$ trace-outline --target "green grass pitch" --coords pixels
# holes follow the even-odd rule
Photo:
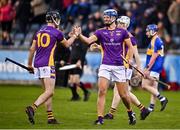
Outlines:
[[[41,94],[42,90],[40,86],[34,86],[26,85],[28,86],[16,85],[0,85],[0,129],[6,129],[4,128],[13,129],[45,129],[43,128],[50,129],[180,129],[180,92],[162,92],[162,94],[168,97],[169,101],[167,108],[162,112],[160,112],[160,104],[157,100],[155,111],[148,116],[146,120],[143,121],[139,119],[140,110],[133,106],[133,109],[136,113],[137,120],[137,124],[133,126],[128,126],[128,119],[126,111],[124,107],[121,102],[119,106],[114,120],[105,120],[105,125],[94,125],[93,123],[96,118],[96,107],[97,91],[91,91],[90,100],[87,102],[80,101],[74,102],[69,101],[71,94],[69,88],[55,88],[55,94],[53,100],[53,107],[54,115],[61,124],[55,125],[47,125],[47,115],[44,106],[39,107],[39,108],[36,112],[35,116],[35,120],[36,124],[32,126],[28,121],[25,112],[25,107],[30,104]],[[142,90],[134,91],[134,92],[144,105],[148,106],[150,94]],[[107,94],[106,107],[106,113],[111,105],[112,93],[113,91],[110,89]],[[78,91],[83,98],[83,94],[81,90]]]

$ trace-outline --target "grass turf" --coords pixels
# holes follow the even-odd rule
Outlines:
[[[55,93],[53,100],[53,107],[54,115],[61,124],[57,125],[47,125],[47,115],[44,106],[39,107],[35,115],[35,120],[36,124],[32,125],[27,121],[27,117],[25,113],[25,107],[32,104],[35,99],[41,94],[42,90],[39,86],[34,86],[26,85],[28,86],[16,85],[0,85],[0,129],[10,128],[15,129],[45,129],[43,128],[50,129],[135,129],[180,129],[180,107],[179,103],[180,96],[180,92],[162,92],[162,94],[168,97],[169,101],[167,108],[162,112],[160,112],[160,104],[158,100],[155,111],[148,116],[146,120],[142,121],[139,118],[140,111],[137,107],[133,106],[134,111],[136,112],[137,122],[136,126],[128,126],[128,119],[126,111],[124,106],[120,103],[118,110],[115,116],[114,120],[105,120],[105,125],[94,125],[93,123],[96,118],[96,107],[97,91],[91,91],[90,100],[87,102],[82,102],[83,94],[81,90],[78,91],[82,97],[80,101],[73,102],[69,101],[71,94],[69,88],[56,88]],[[144,105],[148,106],[150,94],[142,90],[134,91],[137,96]],[[112,93],[113,91],[110,89],[107,94],[106,107],[106,113],[111,105]]]

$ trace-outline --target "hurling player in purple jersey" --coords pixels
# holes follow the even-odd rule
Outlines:
[[[35,101],[31,106],[26,106],[26,111],[29,121],[33,124],[35,123],[34,119],[34,115],[36,110],[40,105],[45,104],[46,110],[47,110],[48,120],[47,124],[56,124],[58,123],[56,119],[54,117],[52,111],[52,97],[54,93],[55,81],[55,76],[54,55],[54,51],[56,47],[57,43],[60,43],[67,47],[69,47],[74,41],[77,37],[75,33],[67,40],[65,39],[63,34],[58,28],[60,24],[60,20],[61,20],[59,12],[55,11],[48,11],[46,15],[46,19],[47,25],[41,27],[39,31],[35,34],[32,44],[29,51],[28,63],[28,67],[30,70],[29,72],[34,74],[36,78],[39,78],[42,84],[44,91]],[[32,67],[33,60],[34,58],[34,67]]]
[[[123,53],[123,44],[127,45],[129,49],[128,55],[130,60],[131,61],[133,57],[133,48],[127,31],[123,29],[117,28],[116,29],[116,25],[117,11],[113,9],[108,9],[104,11],[103,16],[105,27],[100,29],[96,30],[94,34],[88,38],[81,34],[79,34],[79,38],[84,42],[88,44],[93,44],[91,43],[98,42],[102,47],[102,63],[100,66],[98,76],[99,77],[98,82],[99,91],[98,89],[97,110],[98,119],[95,122],[95,124],[100,124],[102,125],[104,123],[103,118],[104,112],[105,100],[107,89],[109,85],[110,80],[114,81],[117,87],[120,96],[127,110],[129,118],[129,124],[133,126],[136,122],[136,120],[135,113],[132,111],[130,101],[129,93],[127,89],[127,85],[125,72],[125,68],[121,56]],[[78,32],[81,29],[76,29],[75,32]]]
[[[146,65],[144,70],[144,74],[146,78],[143,78],[142,83],[142,88],[143,88],[149,92],[151,93],[150,106],[149,104],[148,110],[152,112],[154,109],[156,98],[157,100],[158,98],[161,103],[161,107],[160,111],[163,111],[165,108],[168,102],[168,100],[166,97],[162,96],[158,90],[158,84],[156,81],[152,80],[151,81],[151,77],[158,79],[159,79],[159,76],[163,68],[164,56],[164,44],[160,37],[159,37],[157,32],[158,30],[158,29],[157,25],[153,24],[151,24],[146,27],[146,33],[147,37],[151,39],[150,44],[149,42],[148,48],[146,54],[147,55],[146,60]]]
[[[115,86],[114,88],[114,92],[111,108],[110,107],[109,113],[104,116],[104,119],[113,119],[114,117],[114,113],[115,113],[117,108],[119,104],[121,99],[118,93],[117,87]],[[147,117],[149,113],[148,108],[147,110],[144,106],[130,90],[130,88],[129,87],[129,92],[130,98],[132,103],[139,108],[141,112],[140,116],[143,121],[146,117]],[[138,70],[139,69],[141,69],[140,57],[138,52],[137,45],[137,41],[133,35],[129,32],[128,31],[131,40],[132,46],[133,44],[134,52],[135,61],[137,65]],[[117,19],[117,26],[118,28],[122,28],[126,30],[127,30],[128,26],[129,28],[130,22],[130,18],[126,16],[122,16]],[[132,70],[127,67],[129,66],[125,63],[126,68],[127,66],[126,72],[127,80],[130,80],[132,76]],[[126,56],[128,49],[126,45],[124,48],[125,50],[123,55],[127,58]]]

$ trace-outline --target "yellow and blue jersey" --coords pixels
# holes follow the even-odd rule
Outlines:
[[[147,57],[146,58],[146,67],[149,63],[153,53],[158,53],[158,56],[155,61],[153,65],[150,70],[151,71],[153,71],[159,73],[161,72],[163,68],[164,56],[164,44],[162,40],[158,37],[153,37],[155,38],[151,38],[153,39],[151,40],[146,53]]]

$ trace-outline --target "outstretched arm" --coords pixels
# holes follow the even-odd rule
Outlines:
[[[73,29],[70,34],[70,35],[74,35],[78,37],[82,42],[88,44],[88,45],[92,43],[97,41],[99,39],[94,35],[93,35],[89,37],[84,36],[82,33],[81,27],[80,27],[77,25],[76,24],[73,28]]]
[[[85,43],[89,45],[90,44],[97,41],[98,40],[96,36],[94,35],[93,35],[89,37],[83,36],[85,35],[80,34],[79,37],[80,40]]]
[[[74,26],[72,30],[69,34],[70,37],[67,41],[65,38],[60,42],[66,47],[68,47],[72,45],[70,44],[74,44],[73,43],[78,37],[81,32],[81,31],[80,27],[76,26]]]
[[[77,37],[75,34],[67,40],[65,38],[60,42],[66,47],[68,47],[72,45],[70,44],[74,44],[73,43]]]

